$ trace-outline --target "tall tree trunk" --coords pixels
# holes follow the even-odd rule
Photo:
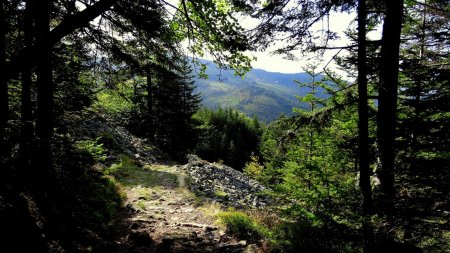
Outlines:
[[[415,156],[418,151],[418,135],[420,127],[420,119],[421,109],[420,111],[421,104],[422,82],[426,80],[416,80],[416,85],[414,88],[415,90],[414,95],[415,97],[413,106],[414,110],[414,115],[413,120],[411,144],[410,148],[411,152],[411,157]],[[427,1],[425,0],[423,7],[423,12],[421,28],[420,41],[419,40],[420,46],[418,54],[419,55],[418,64],[421,67],[424,63],[426,47],[426,29],[427,7]]]
[[[359,162],[360,179],[359,183],[363,198],[363,206],[362,211],[364,235],[364,252],[372,252],[373,246],[373,231],[370,220],[370,216],[373,212],[372,207],[372,197],[370,181],[369,150],[368,116],[367,80],[367,66],[366,33],[366,0],[359,0],[358,7],[358,94],[359,92],[358,110]]]
[[[6,36],[7,30],[6,28],[5,11],[6,4],[3,0],[0,4],[0,158],[2,162],[7,152],[6,143],[5,129],[7,124],[9,112],[8,99],[8,90],[6,74],[5,70],[6,60]]]
[[[22,73],[21,77],[22,81],[21,98],[21,129],[20,140],[21,172],[24,175],[31,175],[28,170],[31,169],[29,165],[31,161],[31,148],[33,136],[32,108],[31,101],[31,87],[32,79],[31,81],[32,69],[32,62],[26,61],[23,65]],[[32,47],[33,19],[33,0],[26,0],[26,7],[24,25],[24,38],[25,50],[26,50]]]
[[[150,71],[147,74],[147,114],[148,126],[147,133],[148,137],[152,142],[154,139],[154,133],[155,135],[154,128],[154,123],[153,116],[154,118],[153,111],[153,86]]]
[[[313,117],[311,117],[310,122],[310,129],[309,136],[310,140],[309,147],[309,155],[308,162],[310,162],[312,161],[314,145],[314,132]],[[315,69],[311,72],[313,73],[312,75],[311,92],[313,96],[316,96],[316,81],[315,79],[317,74],[315,73]],[[311,101],[310,108],[311,116],[314,112],[316,107],[314,99]]]
[[[383,27],[382,39],[380,73],[380,79],[378,113],[378,138],[380,157],[380,165],[377,172],[380,180],[380,187],[381,193],[379,201],[379,207],[381,212],[390,216],[393,214],[393,205],[395,191],[394,186],[395,150],[395,138],[396,124],[398,83],[399,65],[399,51],[403,12],[403,0],[385,0],[386,10]]]
[[[36,123],[37,151],[35,159],[37,164],[36,171],[38,179],[48,180],[47,176],[52,169],[50,144],[53,133],[53,91],[52,76],[51,57],[52,47],[49,40],[50,30],[49,22],[50,20],[50,0],[40,0],[36,5],[36,29],[37,33],[36,38],[36,44],[39,49],[37,53],[38,55],[36,63],[37,71],[37,118]],[[44,180],[39,183],[45,182]]]
[[[78,29],[87,26],[90,22],[103,13],[107,11],[119,1],[117,0],[99,0],[82,11],[66,18],[54,28],[48,36],[48,40],[51,46],[58,43],[61,39]],[[23,50],[18,53],[17,56],[12,59],[5,66],[5,75],[7,80],[11,79],[21,71],[22,64],[26,61],[35,61],[43,54],[38,50],[39,44],[29,50]],[[40,6],[43,1],[35,0],[36,4]],[[42,13],[37,14],[42,16]]]

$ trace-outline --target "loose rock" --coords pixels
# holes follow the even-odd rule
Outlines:
[[[267,205],[270,201],[270,199],[262,193],[266,188],[254,180],[242,173],[228,166],[209,163],[201,159],[194,155],[190,155],[188,164],[181,167],[181,169],[187,172],[191,178],[189,188],[199,195],[203,195],[227,206],[242,207],[262,207]]]

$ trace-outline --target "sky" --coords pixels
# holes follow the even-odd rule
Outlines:
[[[348,77],[344,71],[340,70],[338,66],[331,60],[339,50],[327,50],[321,57],[317,54],[302,54],[299,52],[293,53],[299,60],[294,61],[285,59],[282,55],[274,55],[270,53],[282,44],[277,44],[264,52],[246,52],[247,55],[256,57],[256,59],[251,63],[253,68],[266,70],[271,72],[294,73],[304,72],[303,68],[308,64],[318,65],[318,71],[322,70],[325,65],[331,69],[344,77]],[[341,39],[331,42],[330,46],[345,46],[349,44],[349,41],[343,33],[349,26],[356,27],[354,22],[356,15],[355,13],[331,13],[329,22],[330,30],[336,32]],[[249,18],[243,19],[239,20],[242,27],[250,29],[255,27],[258,22]],[[327,25],[326,21],[316,23],[312,28],[318,30]],[[369,39],[376,39],[381,36],[379,31],[376,31],[369,35]],[[179,1],[180,0],[163,0],[173,6],[177,6]],[[166,4],[167,12],[174,14],[176,9]],[[81,9],[86,7],[82,4],[77,2],[77,7]],[[204,57],[209,60],[213,60],[212,57]],[[341,50],[340,57],[345,52]],[[184,46],[187,50],[187,41]],[[291,1],[288,6],[296,1]]]
[[[252,68],[263,69],[271,72],[294,73],[304,72],[303,69],[308,63],[310,64],[319,65],[319,69],[321,69],[328,63],[328,67],[340,74],[344,75],[344,72],[340,71],[336,65],[330,61],[337,52],[339,50],[329,50],[321,57],[315,54],[311,54],[303,55],[299,52],[294,54],[299,60],[295,61],[284,59],[283,55],[274,55],[270,52],[277,48],[277,45],[264,52],[256,52],[246,53],[249,55],[254,56],[258,59],[252,62]],[[355,18],[355,14],[341,13],[332,13],[330,16],[330,29],[336,32],[340,35],[341,39],[332,43],[333,46],[346,46],[349,42],[343,33],[349,25],[355,26],[351,23]],[[250,19],[241,19],[241,25],[245,28],[253,28],[257,22]],[[312,28],[319,29],[327,24],[319,22]],[[176,6],[179,0],[166,0],[174,6]],[[208,59],[213,60],[209,57],[204,57]]]
[[[329,62],[338,51],[339,50],[329,50],[322,56],[312,53],[303,55],[299,52],[293,54],[300,60],[295,61],[287,60],[281,55],[274,55],[269,51],[276,49],[277,45],[264,52],[251,53],[257,57],[257,60],[252,63],[252,67],[267,70],[272,72],[293,73],[304,72],[302,69],[308,64],[319,65],[321,69]],[[346,13],[342,14],[334,13],[330,17],[330,29],[339,33],[342,39],[331,43],[334,46],[346,46],[350,41],[344,37],[343,33],[351,23],[355,16]],[[323,23],[319,22],[313,27],[316,29],[320,29]],[[337,66],[332,62],[327,66],[337,70]]]
[[[338,66],[331,60],[339,50],[328,50],[321,56],[312,53],[304,55],[299,52],[293,54],[299,59],[295,61],[284,59],[283,55],[274,55],[270,52],[274,50],[281,45],[277,44],[264,52],[246,52],[247,55],[256,57],[256,60],[252,62],[252,68],[261,69],[272,72],[291,73],[295,73],[304,72],[303,68],[308,64],[318,65],[318,71],[322,70],[325,65],[329,68],[345,77],[347,77],[345,72],[340,70]],[[343,33],[349,26],[356,27],[354,22],[356,15],[355,13],[331,13],[329,25],[330,25],[330,30],[337,32],[341,39],[331,42],[330,46],[345,46],[349,44],[349,41]],[[241,19],[240,23],[242,27],[250,29],[256,27],[257,21],[248,18],[246,19]],[[325,21],[319,22],[312,28],[318,30],[327,25]],[[380,31],[376,31],[369,35],[369,39],[376,39],[380,37]],[[180,0],[163,0],[173,6],[177,6],[179,1]],[[167,5],[168,12],[175,13],[175,9]],[[82,9],[86,7],[82,4],[77,2],[77,7]],[[212,57],[204,57],[209,60],[213,60]],[[340,56],[346,52],[340,52]],[[184,47],[187,48],[187,41]],[[296,1],[292,1],[289,3],[293,3]]]

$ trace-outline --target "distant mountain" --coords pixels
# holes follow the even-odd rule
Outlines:
[[[229,107],[236,109],[251,117],[255,116],[266,123],[274,120],[283,114],[288,115],[292,115],[292,107],[301,108],[307,106],[298,101],[295,95],[302,96],[310,92],[308,88],[300,87],[292,80],[297,80],[301,82],[310,82],[310,76],[305,73],[287,74],[283,73],[271,72],[259,69],[253,69],[242,78],[234,75],[233,70],[219,70],[213,62],[203,60],[201,61],[208,64],[206,72],[208,79],[201,79],[197,77],[194,79],[197,86],[195,91],[202,94],[202,102],[203,106],[214,109],[220,107],[224,108]]]

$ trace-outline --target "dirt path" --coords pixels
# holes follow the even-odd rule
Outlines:
[[[198,197],[187,189],[189,177],[176,166],[171,167],[162,165],[147,165],[119,173],[118,181],[124,186],[124,190],[127,196],[127,212],[117,225],[121,228],[120,236],[115,240],[119,252],[254,252],[260,252],[255,244],[248,244],[247,241],[231,237],[226,234],[224,227],[216,224],[214,215],[221,211],[220,205],[209,203],[204,199]]]

